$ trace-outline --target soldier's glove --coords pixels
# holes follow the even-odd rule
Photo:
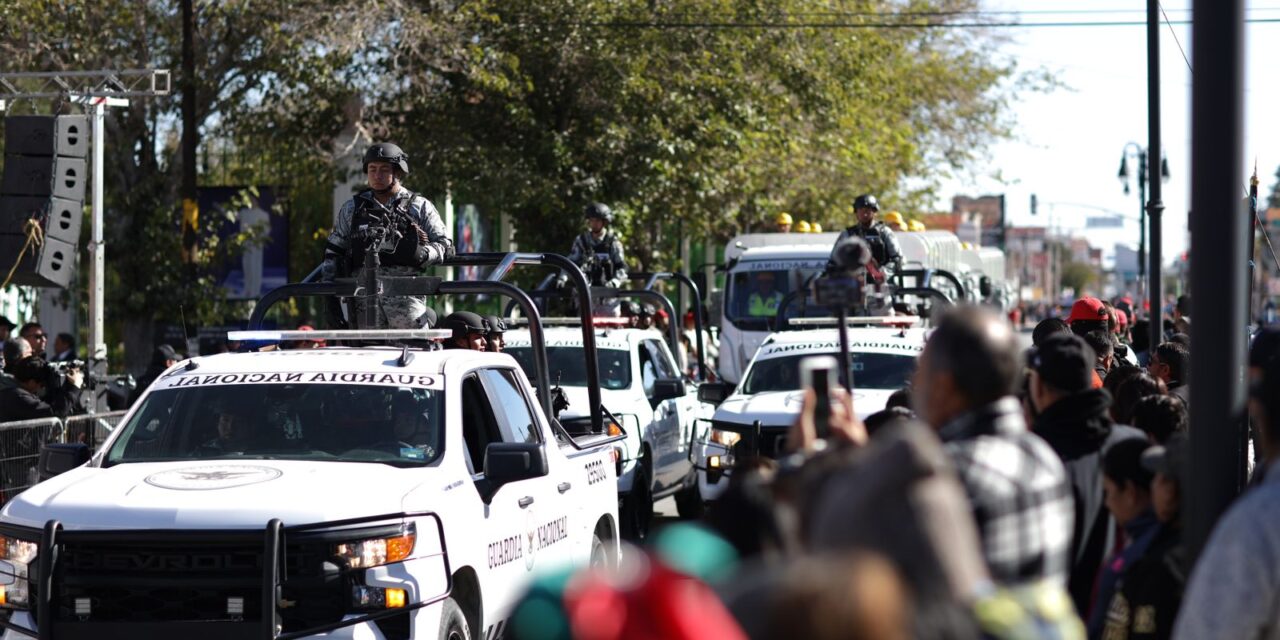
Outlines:
[[[425,266],[431,261],[432,255],[430,248],[420,243],[415,250],[414,261],[420,266]]]
[[[328,255],[321,264],[320,269],[320,281],[326,283],[333,282],[337,274],[337,264],[334,256]]]

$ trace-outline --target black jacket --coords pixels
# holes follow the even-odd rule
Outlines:
[[[1115,546],[1115,523],[1105,506],[1101,469],[1103,452],[1116,442],[1130,438],[1143,438],[1143,433],[1130,427],[1113,424],[1108,416],[1111,398],[1104,389],[1089,389],[1068,396],[1046,408],[1036,419],[1032,430],[1047,442],[1063,461],[1072,490],[1075,517],[1071,549],[1072,558],[1068,589],[1080,615],[1087,616],[1092,599],[1094,586],[1106,553]]]
[[[1182,401],[1185,407],[1189,410],[1189,399],[1190,395],[1189,385],[1181,382],[1173,382],[1167,386],[1169,395],[1177,397]]]
[[[54,407],[22,387],[14,386],[0,390],[0,422],[8,422],[53,417],[57,417]]]
[[[1104,640],[1153,640],[1170,638],[1186,584],[1187,575],[1183,569],[1185,553],[1181,541],[1180,528],[1163,524],[1144,555],[1126,569],[1120,578],[1113,598],[1107,612]]]

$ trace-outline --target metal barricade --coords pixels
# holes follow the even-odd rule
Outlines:
[[[43,444],[64,442],[65,429],[62,420],[53,417],[30,420],[0,423],[0,489],[2,493],[0,501],[5,501],[39,481],[36,469],[39,457],[40,448]]]
[[[127,411],[116,411],[85,415],[68,416],[64,421],[66,437],[65,442],[72,443],[85,443],[95,450],[103,443],[121,421]]]

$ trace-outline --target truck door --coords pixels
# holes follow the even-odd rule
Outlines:
[[[644,338],[641,342],[640,353],[641,373],[646,395],[654,411],[654,440],[656,444],[653,472],[659,489],[669,487],[683,479],[688,468],[687,456],[684,451],[685,443],[681,442],[681,427],[679,399],[654,400],[654,381],[658,379],[683,379],[670,353],[661,340]]]
[[[537,528],[542,521],[554,519],[558,510],[554,488],[549,486],[550,477],[540,477],[509,483],[498,488],[488,504],[480,503],[480,526],[474,535],[484,536],[486,568],[498,579],[494,584],[522,584],[547,558],[537,547]],[[496,373],[491,370],[479,370],[466,375],[461,384],[461,399],[464,442],[473,481],[479,493],[485,485],[484,466],[485,449],[489,444],[499,442],[530,442],[529,438],[541,439],[537,430],[523,431],[510,428],[514,420],[497,389],[491,393],[489,381]],[[493,595],[506,602],[496,603],[500,610],[512,606],[519,593]]]
[[[534,503],[521,509],[527,514],[526,550],[534,553],[534,565],[544,569],[572,562],[572,550],[583,546],[573,532],[585,525],[574,521],[570,507],[574,482],[563,477],[567,471],[555,442],[547,442],[543,435],[546,431],[533,409],[532,401],[513,368],[481,369],[480,375],[495,413],[498,430],[504,442],[541,443],[548,457],[549,472],[547,476],[524,481],[504,488],[518,489],[518,501],[532,498]]]

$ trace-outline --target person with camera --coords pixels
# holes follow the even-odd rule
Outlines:
[[[858,223],[844,230],[836,240],[836,248],[849,237],[858,237],[865,241],[870,248],[872,262],[867,265],[868,275],[875,284],[883,284],[887,275],[886,268],[890,272],[899,270],[902,258],[902,252],[898,241],[893,231],[882,222],[876,220],[879,208],[877,199],[873,195],[865,194],[857,197],[854,202],[854,208]],[[834,248],[827,267],[828,273],[837,267]]]
[[[12,369],[12,375],[16,385],[0,390],[0,423],[51,417],[65,418],[69,415],[85,413],[79,403],[84,372],[77,368],[70,368],[60,371],[38,356],[29,356],[16,363]]]
[[[363,166],[370,189],[357,194],[340,209],[325,249],[325,259],[321,266],[321,281],[329,281],[341,277],[362,275],[367,253],[374,252],[379,261],[377,275],[398,276],[416,276],[424,267],[440,263],[455,252],[453,243],[437,210],[428,199],[405,188],[401,181],[409,174],[408,155],[395,144],[379,143],[371,146],[364,155]],[[422,328],[426,313],[426,300],[417,296],[376,297],[352,297],[350,320],[358,328]],[[374,327],[363,327],[366,304],[376,304]]]

